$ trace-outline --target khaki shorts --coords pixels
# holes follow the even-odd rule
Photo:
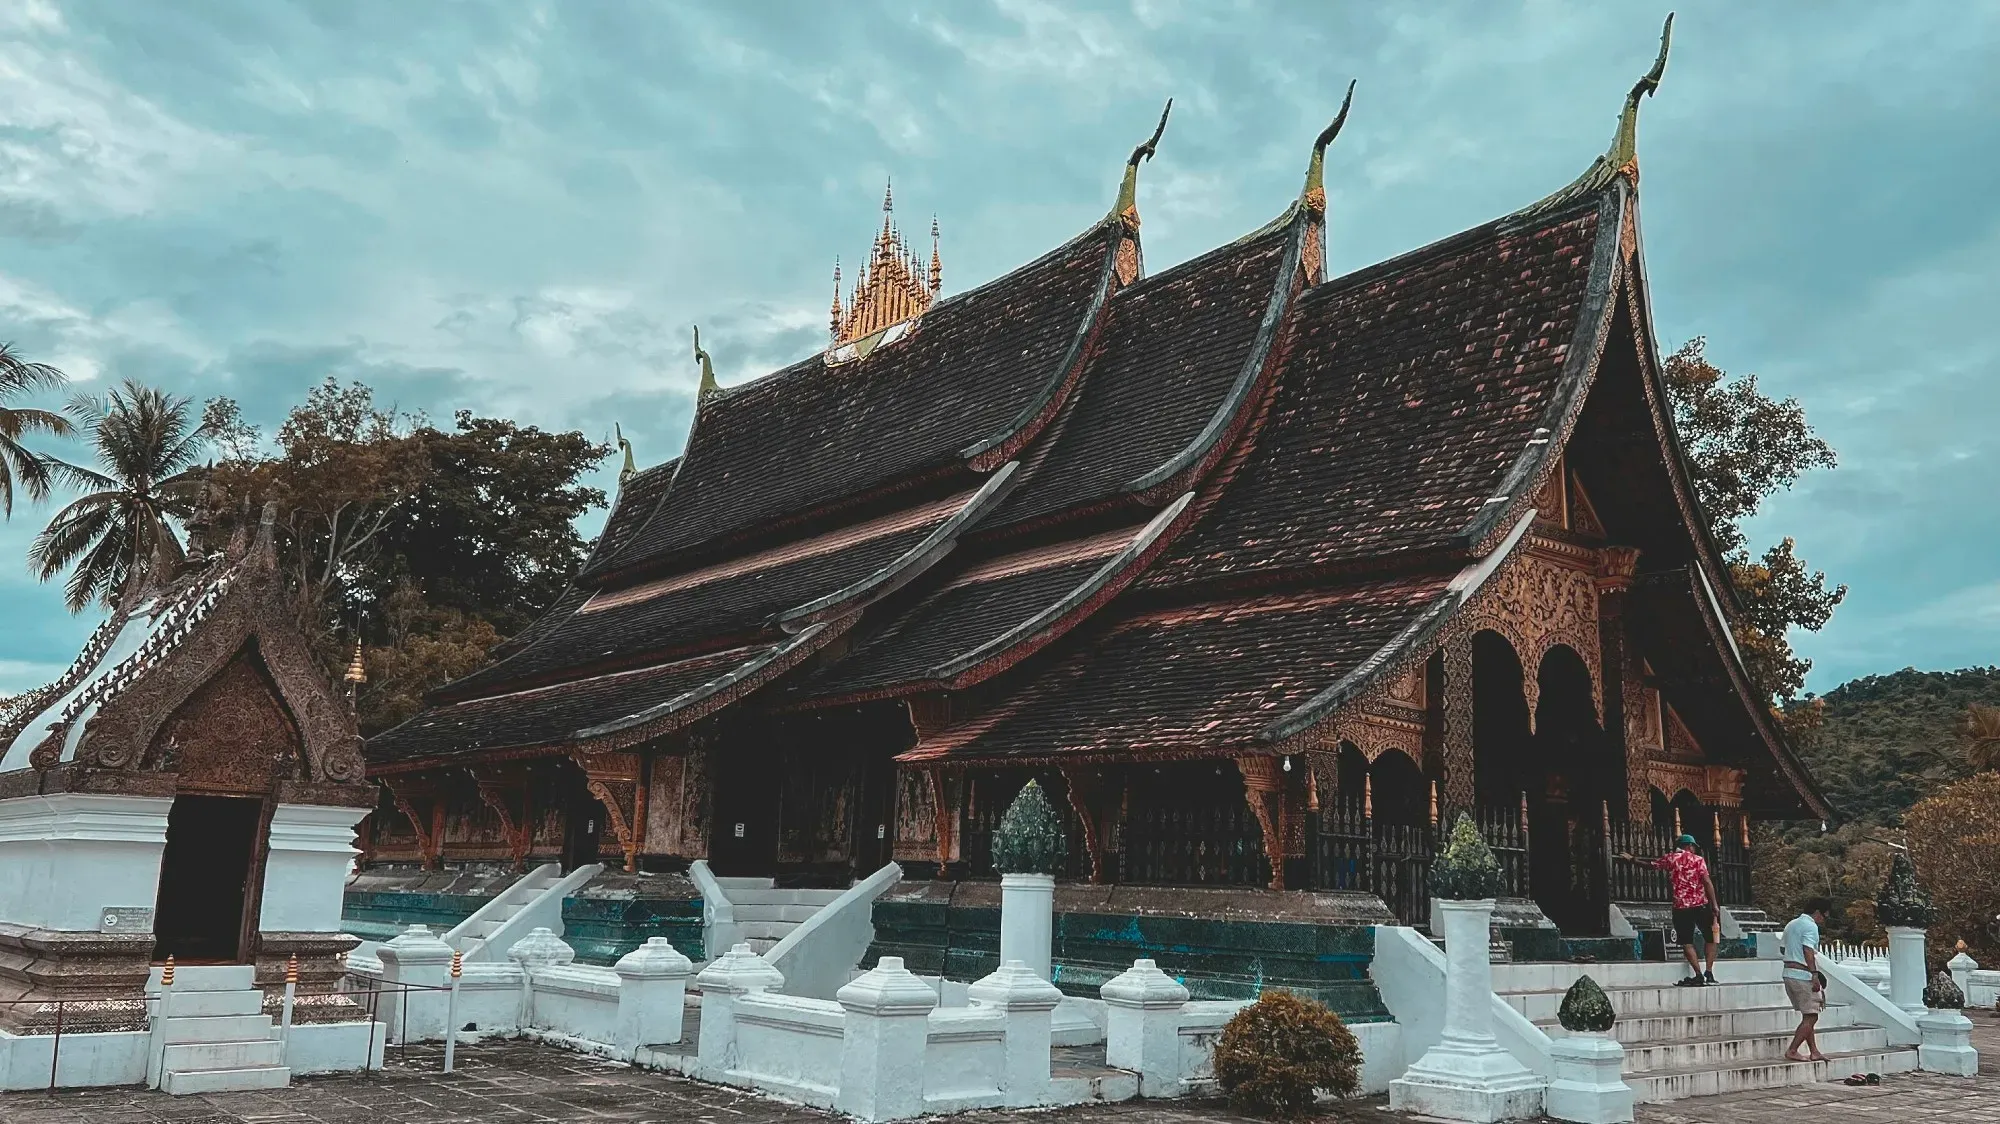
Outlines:
[[[1803,1015],[1815,1015],[1821,1013],[1825,1005],[1824,992],[1816,988],[1813,981],[1785,978],[1783,982],[1789,1001],[1796,1011]]]

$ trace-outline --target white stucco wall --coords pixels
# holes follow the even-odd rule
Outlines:
[[[59,793],[0,800],[0,921],[54,930],[97,931],[104,907],[154,907],[170,799],[98,794]]]
[[[369,812],[366,808],[281,804],[274,811],[270,826],[259,927],[266,932],[340,932],[344,888],[357,850],[354,846],[355,826]]]

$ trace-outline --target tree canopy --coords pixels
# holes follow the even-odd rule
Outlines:
[[[24,445],[21,439],[33,433],[64,437],[74,432],[72,424],[58,412],[11,404],[32,393],[59,388],[67,381],[58,368],[27,360],[16,354],[10,343],[0,343],[0,518],[11,517],[16,487],[38,502],[49,497],[53,474],[47,458]]]

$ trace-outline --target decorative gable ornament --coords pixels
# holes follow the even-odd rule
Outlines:
[[[1479,900],[1497,897],[1504,887],[1498,862],[1469,815],[1460,812],[1445,848],[1433,864],[1431,879],[1433,895],[1448,900]]]
[[[1004,814],[992,837],[992,855],[995,871],[1002,874],[1038,874],[1055,875],[1061,872],[1066,852],[1066,842],[1055,811],[1037,781],[1030,780]]]
[[[1887,879],[1876,901],[1876,914],[1878,922],[1886,926],[1925,928],[1934,922],[1936,910],[1928,893],[1918,882],[1913,864],[1907,852],[1896,851]]]
[[[1580,976],[1567,990],[1559,1006],[1558,1019],[1565,1030],[1575,1033],[1601,1033],[1609,1031],[1616,1021],[1616,1014],[1604,990],[1587,973]]]

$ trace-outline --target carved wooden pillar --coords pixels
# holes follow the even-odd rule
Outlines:
[[[1647,781],[1646,754],[1632,719],[1641,712],[1636,653],[1630,650],[1625,618],[1629,592],[1640,552],[1630,547],[1605,547],[1600,553],[1597,581],[1599,596],[1598,618],[1603,686],[1603,721],[1607,737],[1619,753],[1624,765],[1624,801],[1629,822],[1649,823],[1651,810]]]
[[[1258,822],[1262,835],[1264,849],[1271,868],[1270,890],[1285,890],[1284,872],[1287,834],[1282,772],[1278,758],[1267,756],[1237,758],[1236,762],[1244,784],[1245,798]]]
[[[605,807],[609,824],[623,852],[626,872],[636,872],[638,854],[643,844],[646,796],[640,775],[640,756],[635,753],[578,753],[572,754],[572,759],[584,771],[588,790]]]
[[[434,779],[424,776],[399,775],[381,778],[395,806],[410,822],[417,841],[420,864],[426,869],[436,870],[441,867],[446,815],[446,801]]]
[[[481,766],[468,769],[475,782],[481,801],[499,817],[514,871],[525,871],[526,857],[532,845],[533,818],[530,778],[525,768],[518,766]]]
[[[946,770],[943,766],[929,766],[923,771],[931,796],[937,867],[936,879],[943,880],[948,877],[948,870],[955,848],[959,817],[959,809],[951,798],[952,790]]]
[[[1443,719],[1441,735],[1440,755],[1443,775],[1443,818],[1446,823],[1455,822],[1458,812],[1471,812],[1476,798],[1475,773],[1473,667],[1472,639],[1469,630],[1453,629],[1443,639],[1440,646],[1443,657],[1443,690],[1439,702]]]

